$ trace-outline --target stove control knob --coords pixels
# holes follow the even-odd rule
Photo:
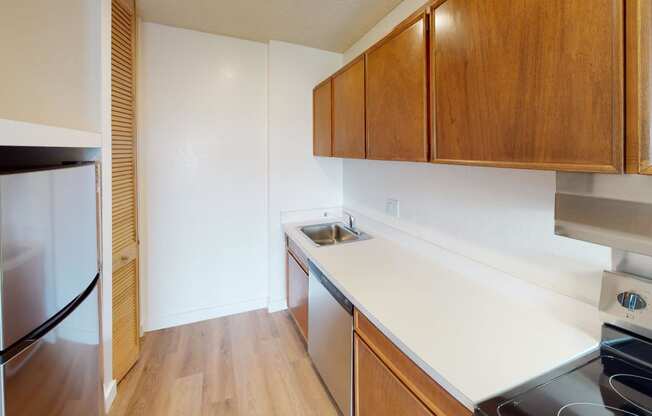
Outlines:
[[[621,292],[617,297],[619,304],[630,311],[640,310],[646,308],[647,304],[641,295],[634,292]]]

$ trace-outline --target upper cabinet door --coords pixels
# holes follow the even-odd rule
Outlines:
[[[623,167],[623,117],[624,63],[623,52],[624,21],[622,0],[447,0],[433,10],[432,29],[432,62],[433,160],[437,162],[524,168],[595,172],[621,172]]]
[[[428,82],[427,45],[427,34],[426,13],[421,13],[401,26],[386,38],[374,46],[366,55],[367,63],[366,86],[367,148],[367,159],[415,161],[428,161],[428,135],[427,86]]]
[[[347,66],[332,77],[333,88],[333,156],[349,158],[365,158],[365,64],[363,56]]]
[[[650,84],[652,76],[652,3],[648,0],[631,0],[626,7],[627,18],[626,51],[628,63],[627,68],[626,115],[627,173],[633,173],[652,174],[652,149],[650,144],[652,124],[652,88]]]
[[[332,156],[332,150],[331,146],[332,140],[332,120],[331,116],[332,107],[331,105],[332,101],[331,80],[329,79],[314,87],[313,94],[313,154],[316,156]]]

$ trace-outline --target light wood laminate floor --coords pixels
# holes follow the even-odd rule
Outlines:
[[[119,385],[117,395],[109,416],[138,415],[184,415],[258,415],[262,416],[319,415],[338,415],[336,410],[312,365],[292,320],[285,311],[269,314],[265,309],[148,333],[143,338],[141,359]]]

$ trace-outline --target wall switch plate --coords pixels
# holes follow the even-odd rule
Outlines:
[[[397,218],[401,217],[400,216],[399,204],[399,200],[390,198],[389,197],[386,201],[385,211],[387,215]]]

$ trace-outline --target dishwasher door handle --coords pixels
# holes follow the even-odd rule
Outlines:
[[[316,280],[318,280],[331,295],[342,307],[346,311],[351,315],[353,315],[353,305],[341,291],[335,287],[331,281],[309,260],[309,266],[310,274],[314,276]]]

